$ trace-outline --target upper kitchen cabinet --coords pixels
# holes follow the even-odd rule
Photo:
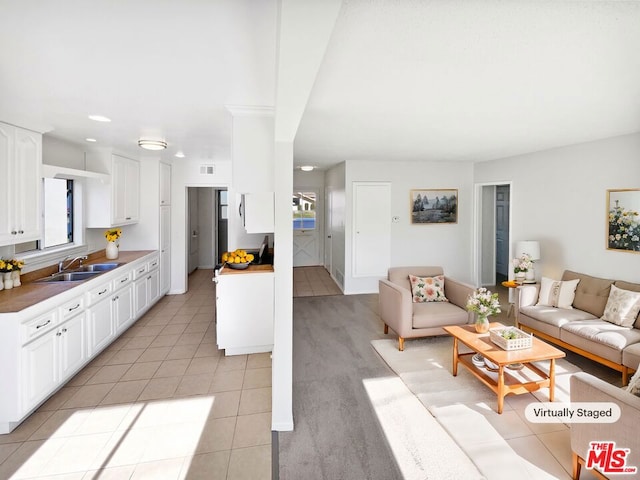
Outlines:
[[[88,179],[89,184],[86,197],[87,204],[86,223],[88,228],[105,228],[136,223],[139,221],[140,169],[139,162],[116,154],[94,153],[87,153],[87,169],[95,172],[110,174],[111,178],[110,184],[94,179]]]
[[[228,109],[232,115],[232,159],[233,168],[232,179],[233,189],[239,193],[258,192],[274,192],[274,116],[273,108],[267,107],[257,107],[229,106]]]
[[[171,204],[171,165],[164,163],[160,162],[160,206],[166,206]]]
[[[6,245],[20,243],[35,240],[40,237],[42,149],[42,134],[7,124],[0,123],[0,172],[4,180],[3,186],[0,190],[0,198],[3,204],[0,210],[0,245]]]

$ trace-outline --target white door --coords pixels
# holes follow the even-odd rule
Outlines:
[[[195,187],[188,187],[188,244],[188,273],[192,273],[198,266],[199,258],[199,229],[198,220],[199,216],[198,201],[198,193]]]
[[[496,260],[495,269],[498,274],[508,277],[509,273],[509,225],[510,189],[508,185],[501,185],[496,187],[496,253]]]
[[[314,266],[322,264],[320,253],[321,239],[321,220],[318,216],[320,205],[318,201],[318,191],[307,190],[303,191],[297,191],[293,193],[293,266]]]
[[[68,321],[59,328],[58,345],[60,368],[60,380],[63,380],[75,372],[85,363],[86,355],[85,313],[82,313]]]
[[[163,295],[168,292],[170,288],[171,276],[171,250],[170,245],[171,225],[170,206],[162,206],[160,209],[160,263],[161,285],[160,291]]]
[[[391,186],[389,182],[354,182],[353,187],[354,216],[353,221],[353,249],[352,253],[353,263],[353,277],[386,276],[390,263],[391,239],[391,220],[390,216]]]
[[[333,192],[331,187],[327,187],[325,191],[325,230],[324,241],[325,245],[324,254],[324,265],[328,272],[332,275],[332,236],[333,238],[332,220]]]

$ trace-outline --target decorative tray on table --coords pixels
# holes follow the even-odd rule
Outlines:
[[[515,327],[499,327],[497,328],[493,328],[489,330],[490,336],[490,340],[504,350],[514,350],[531,348],[533,343],[532,339],[533,335],[525,332]]]

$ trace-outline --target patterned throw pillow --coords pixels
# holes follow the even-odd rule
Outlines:
[[[640,370],[637,370],[632,377],[627,387],[626,391],[632,394],[640,397]]]
[[[432,302],[448,302],[448,300],[445,296],[444,289],[445,276],[441,275],[433,277],[418,277],[413,275],[409,275],[412,288],[413,300],[414,303]]]
[[[600,319],[625,327],[632,328],[640,310],[640,292],[635,292],[621,289],[612,284],[606,306],[603,315]]]
[[[575,291],[580,280],[578,279],[567,281],[559,281],[543,277],[542,276],[540,291],[537,305],[555,307],[565,309],[573,309],[572,304],[575,297]]]

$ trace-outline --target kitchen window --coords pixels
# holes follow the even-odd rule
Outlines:
[[[43,183],[43,236],[41,240],[22,243],[15,245],[15,253],[22,253],[54,247],[59,247],[74,243],[74,181],[70,179],[44,178]]]

